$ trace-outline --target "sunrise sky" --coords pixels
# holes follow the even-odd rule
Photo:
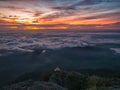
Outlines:
[[[8,29],[31,30],[35,30],[54,29],[96,29],[120,29],[120,0],[0,0],[0,28],[4,29]]]

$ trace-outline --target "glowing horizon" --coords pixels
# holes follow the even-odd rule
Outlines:
[[[0,27],[3,28],[22,29],[34,30],[45,29],[88,29],[120,29],[119,27],[120,25],[120,1],[118,0],[75,0],[74,1],[70,0],[33,0],[35,1],[29,0],[24,0],[20,1],[14,0],[1,0],[0,3]]]

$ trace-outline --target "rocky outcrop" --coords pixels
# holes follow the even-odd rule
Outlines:
[[[86,76],[76,72],[71,72],[59,71],[61,72],[56,72],[50,76],[49,81],[49,82],[53,82],[58,84],[69,89],[70,90],[86,90],[87,89],[87,85],[88,81],[87,83],[87,77]]]
[[[54,72],[50,73],[52,74],[47,74],[47,81],[46,79],[41,81],[42,80],[39,80],[40,75],[38,74],[39,78],[38,76],[37,78],[36,75],[31,76],[33,77],[27,78],[27,79],[23,81],[17,80],[17,82],[14,82],[10,85],[5,86],[2,88],[0,90],[120,90],[120,79],[118,78],[113,77],[115,76],[108,78],[110,77],[105,78],[107,77],[102,77],[95,75],[82,74],[78,72],[72,72],[60,71],[62,70],[58,67],[56,68],[55,68]],[[36,78],[37,79],[31,78],[34,77],[36,77]],[[29,77],[28,74],[27,77]],[[45,74],[44,75],[45,77]]]
[[[89,75],[82,74],[77,72],[71,72],[59,71],[59,72],[57,71],[56,73],[56,71],[50,76],[49,81],[50,82],[56,83],[64,87],[68,88],[68,90],[120,90],[120,86],[118,84],[116,87],[114,82],[116,81],[119,81],[117,80],[114,81],[113,79],[112,82],[110,81],[112,80],[109,78],[106,79],[106,78],[99,77],[94,75],[89,76]],[[109,85],[109,86],[107,85],[108,83],[112,83],[113,81],[113,84]]]
[[[9,85],[2,88],[0,90],[67,90],[67,89],[56,84],[51,82],[37,81],[23,81],[25,82],[20,82],[15,84]]]

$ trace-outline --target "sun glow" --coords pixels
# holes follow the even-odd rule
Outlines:
[[[46,28],[34,26],[25,26],[24,29],[27,30],[37,30],[44,29]]]
[[[23,18],[19,18],[15,20],[16,23],[27,24],[31,24],[32,22],[32,20]]]

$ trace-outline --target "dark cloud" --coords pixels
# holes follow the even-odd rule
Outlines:
[[[37,17],[38,17],[42,14],[44,13],[37,11],[32,13],[34,13],[34,15],[32,16]]]
[[[110,24],[110,26],[112,26],[119,27],[120,29],[120,22],[118,22]]]
[[[66,7],[52,7],[52,9],[61,10],[75,10],[75,8],[70,6]]]
[[[106,2],[114,2],[118,3],[116,2],[120,3],[120,0],[82,0],[84,1],[80,1],[67,6],[57,7],[53,7],[53,9],[62,10],[74,10],[79,6],[83,6],[92,5],[90,6],[100,4]]]
[[[58,7],[53,7],[53,9],[62,10],[73,10],[77,9],[77,6],[79,6],[92,5],[99,4],[103,1],[99,0],[84,0],[82,1],[81,1],[74,3],[70,4],[72,5]]]
[[[91,19],[95,19],[106,18],[110,17],[108,18],[113,18],[120,19],[120,17],[116,17],[119,16],[120,16],[120,12],[115,13],[105,14],[94,16],[83,17],[82,19],[88,19],[86,20]]]
[[[103,1],[97,0],[86,0],[82,1],[75,3],[68,7],[75,8],[78,6],[79,6],[92,5],[99,4]]]
[[[11,6],[7,6],[3,5],[5,6],[0,6],[0,8],[5,8],[13,10],[25,10],[25,8],[21,7]]]

